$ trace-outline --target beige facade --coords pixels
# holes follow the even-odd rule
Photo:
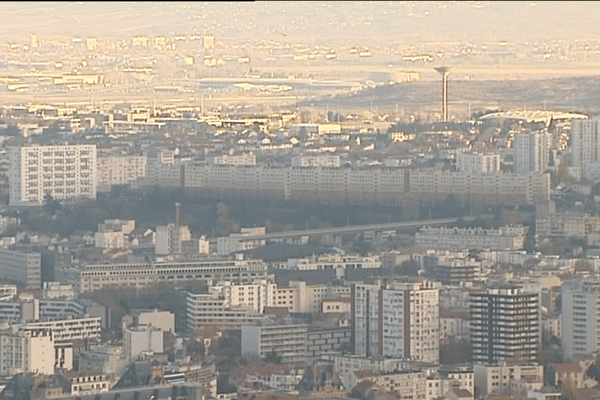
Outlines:
[[[513,381],[533,380],[543,382],[544,380],[544,369],[543,365],[524,365],[510,364],[494,366],[488,366],[481,364],[475,364],[474,369],[475,385],[478,395],[483,396],[490,394],[507,395],[510,391],[510,383]]]
[[[113,287],[143,288],[165,283],[170,283],[196,281],[230,280],[238,282],[250,283],[256,279],[267,278],[267,267],[261,260],[212,260],[210,261],[176,262],[133,263],[86,265],[82,271],[75,271],[71,277],[74,285],[79,293],[86,293]]]
[[[30,372],[48,375],[54,373],[55,359],[55,353],[53,336],[51,331],[47,329],[33,332],[23,331],[16,332],[8,331],[0,332],[0,376],[9,376],[17,373]]]
[[[113,185],[123,185],[130,184],[138,179],[146,177],[146,164],[147,160],[145,156],[110,156],[108,157],[98,157],[97,164],[97,185],[98,189],[102,189],[109,188]]]
[[[225,195],[243,195],[270,198],[326,200],[331,202],[344,201],[363,203],[400,203],[408,196],[413,196],[420,201],[443,202],[452,194],[459,201],[472,203],[491,204],[509,203],[514,204],[537,204],[549,201],[550,191],[550,174],[529,173],[519,174],[496,172],[483,173],[479,172],[462,173],[429,168],[412,169],[394,168],[336,168],[302,167],[239,166],[186,164],[183,173],[182,186],[191,191],[202,189]]]
[[[401,399],[412,400],[426,399],[426,376],[425,372],[399,372],[401,373],[379,374],[367,374],[363,380],[369,380],[380,386],[386,390],[393,393]],[[357,383],[361,383],[360,382],[357,375]]]

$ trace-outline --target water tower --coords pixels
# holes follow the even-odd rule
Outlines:
[[[434,69],[442,75],[442,118],[443,122],[447,122],[448,120],[448,77],[450,73],[450,67],[438,67]]]

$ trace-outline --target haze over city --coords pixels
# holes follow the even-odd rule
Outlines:
[[[402,2],[255,2],[0,2],[0,247],[0,399],[178,400],[593,400],[600,399],[600,276],[600,33],[600,4],[593,2],[406,1]]]

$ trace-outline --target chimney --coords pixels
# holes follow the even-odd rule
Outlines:
[[[175,209],[176,213],[175,218],[175,223],[177,227],[180,227],[181,225],[181,203],[177,202],[176,204],[175,202]]]

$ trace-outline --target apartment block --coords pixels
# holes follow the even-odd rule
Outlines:
[[[161,353],[163,352],[163,329],[149,325],[126,326],[123,332],[123,340],[125,357],[129,362],[136,361],[139,356],[144,352]]]
[[[146,174],[146,168],[147,158],[144,156],[111,156],[101,157],[99,156],[97,160],[97,190],[108,189],[113,185],[127,185],[132,183],[139,179],[145,178]]]
[[[529,292],[520,286],[508,285],[491,285],[484,291],[471,293],[471,322],[470,329],[473,361],[490,365],[501,362],[518,361],[528,363],[534,362],[537,358],[541,343],[541,321],[540,296],[538,292]]]
[[[450,194],[456,197],[458,201],[482,204],[514,203],[519,204],[544,204],[550,200],[550,175],[533,172],[519,174],[499,172],[457,172],[431,168],[338,168],[304,167],[240,166],[217,165],[188,163],[183,166],[183,175],[182,186],[192,193],[196,191],[221,195],[251,195],[260,198],[270,198],[304,200],[321,200],[351,202],[400,204],[402,200],[415,198],[422,201],[444,202]],[[173,186],[180,179],[174,177],[166,186]]]
[[[553,213],[542,216],[536,218],[536,235],[539,237],[576,237],[583,238],[594,232],[600,232],[600,217],[588,214],[584,214],[573,212],[561,212],[557,213]]]
[[[496,154],[466,153],[461,152],[456,155],[456,167],[459,172],[470,173],[484,173],[497,172],[501,171],[501,159],[500,155]]]
[[[475,386],[477,393],[481,396],[486,396],[491,394],[498,395],[508,395],[510,390],[510,382],[531,380],[540,382],[544,382],[544,366],[533,363],[507,363],[500,365],[492,366],[476,363],[474,366],[474,372]]]
[[[599,119],[579,120],[577,119],[572,121],[571,132],[571,151],[572,157],[571,162],[573,167],[581,167],[584,179],[593,180],[597,180],[600,176],[600,144]]]
[[[0,250],[0,277],[5,280],[16,283],[28,289],[41,289],[42,284],[41,271],[41,253],[33,252],[24,252],[8,250]]]
[[[210,287],[209,291],[227,300],[230,305],[234,307],[238,306],[248,308],[262,314],[265,307],[276,306],[277,284],[269,280],[262,279],[258,279],[251,283],[245,284],[230,282],[219,282],[215,285]]]
[[[433,363],[439,363],[439,285],[428,280],[405,281],[379,281],[373,284],[352,284],[353,352],[358,355],[394,357]]]
[[[561,315],[562,343],[566,360],[572,360],[575,356],[589,354],[596,352],[600,349],[600,281],[596,280],[575,280],[564,282],[561,289]]]
[[[264,321],[254,325],[242,326],[241,331],[241,356],[250,358],[255,357],[263,359],[270,354],[274,354],[280,358],[282,363],[300,363],[305,364],[307,361],[307,350],[308,328],[307,324],[290,321]]]
[[[46,195],[50,195],[54,200],[74,200],[80,198],[95,199],[97,183],[96,176],[96,145],[65,145],[59,146],[32,145],[28,146],[13,146],[8,149],[10,162],[9,175],[9,205],[42,205]]]
[[[32,332],[30,331],[4,331],[0,332],[0,376],[8,376],[20,373],[30,372],[38,374],[54,374],[55,358],[54,342],[52,332],[47,329],[43,329]]]
[[[235,282],[250,283],[257,279],[267,279],[267,268],[263,261],[257,260],[209,260],[207,261],[172,262],[132,263],[86,265],[82,270],[73,272],[71,278],[78,293],[87,293],[108,288],[126,287],[131,288],[143,288],[150,287],[163,283],[171,283],[195,281],[211,282],[225,280],[230,280]]]
[[[515,134],[513,145],[513,171],[516,173],[524,173],[531,172],[544,173],[549,165],[549,148],[550,134],[542,132],[535,132],[531,133]]]
[[[233,306],[230,302],[223,294],[218,291],[214,291],[211,293],[187,293],[186,306],[187,326],[189,330],[197,329],[209,325],[213,325],[235,327],[251,324],[264,318],[252,308],[248,306]]]
[[[99,339],[102,328],[102,321],[101,317],[84,317],[79,318],[32,322],[21,325],[21,329],[26,332],[37,332],[41,330],[48,330],[52,331],[53,340],[56,345],[65,344],[76,340]]]

